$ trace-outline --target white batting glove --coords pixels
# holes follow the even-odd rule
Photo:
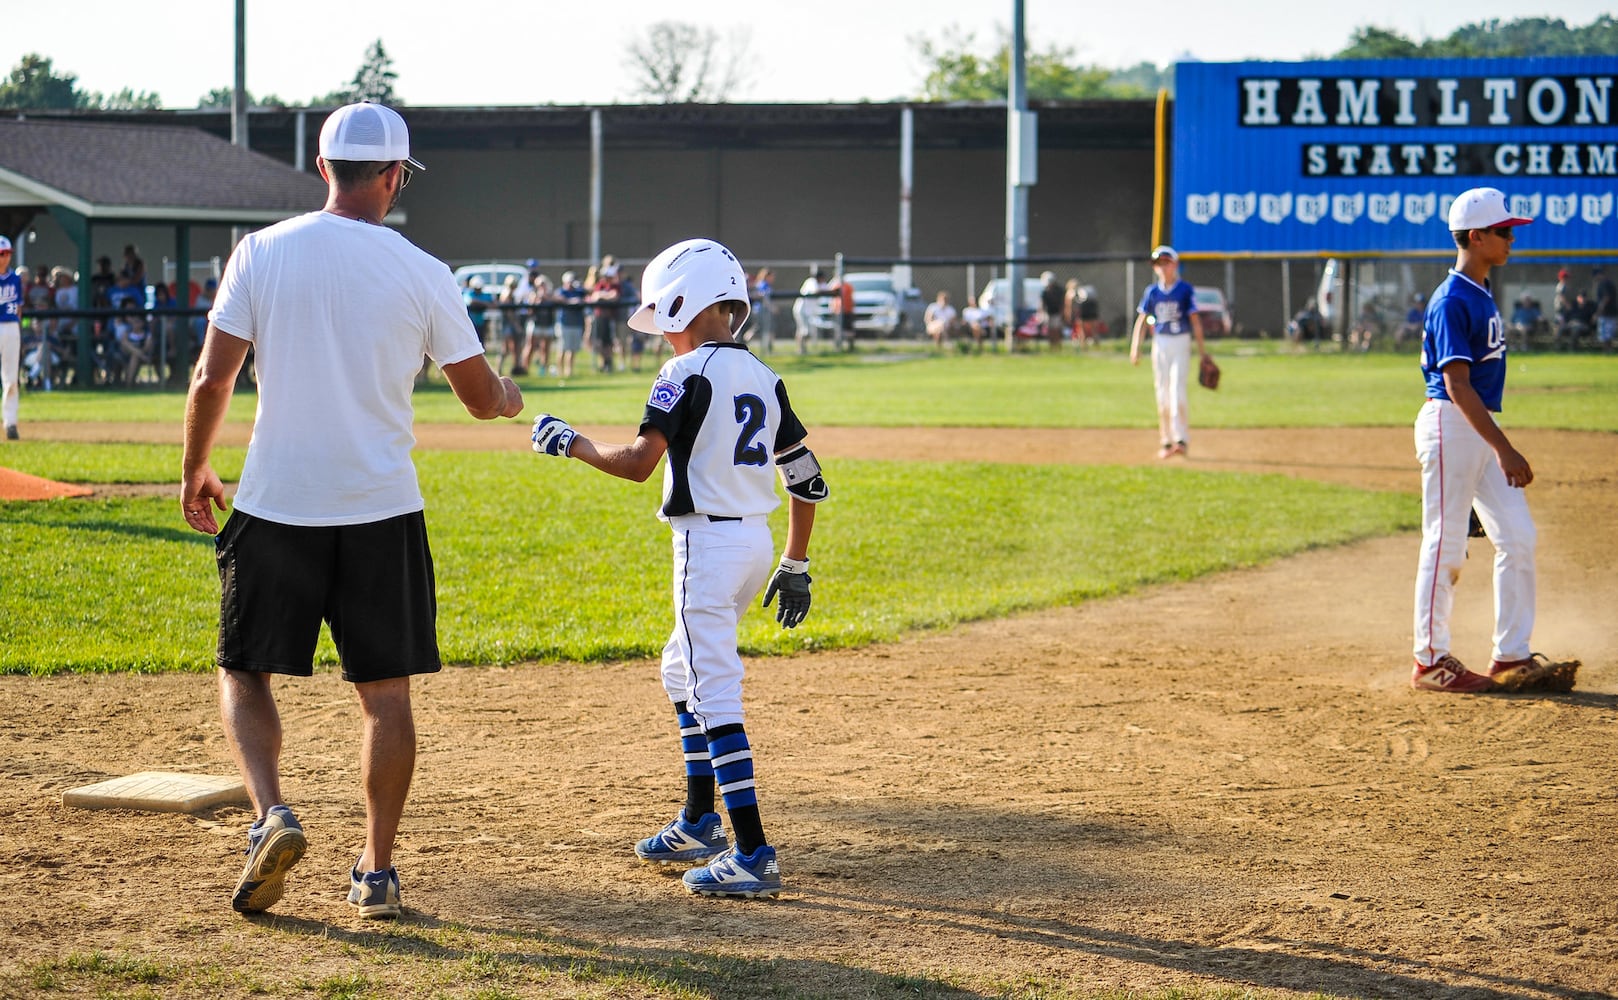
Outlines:
[[[531,438],[533,450],[538,454],[563,457],[570,457],[570,449],[577,433],[566,421],[552,415],[542,413],[535,418]]]

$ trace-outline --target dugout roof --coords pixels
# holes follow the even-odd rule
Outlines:
[[[105,121],[16,118],[0,120],[0,209],[33,210],[44,207],[62,207],[91,222],[153,222],[183,224],[264,225],[318,208],[325,200],[326,186],[317,175],[301,172],[268,155],[237,146],[197,128]]]

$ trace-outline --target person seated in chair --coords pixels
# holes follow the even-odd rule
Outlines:
[[[122,381],[131,386],[135,385],[139,369],[144,365],[151,363],[150,339],[146,324],[146,317],[132,301],[126,301],[112,321],[112,332],[118,354],[124,365]]]
[[[1572,305],[1557,336],[1558,341],[1568,348],[1576,347],[1580,341],[1591,335],[1595,325],[1595,305],[1584,292],[1578,292],[1575,297]]]
[[[1515,305],[1510,320],[1510,332],[1514,341],[1520,345],[1525,345],[1538,334],[1543,316],[1541,306],[1531,293],[1524,292]]]
[[[1321,338],[1323,330],[1323,318],[1319,312],[1314,298],[1309,298],[1304,305],[1289,323],[1287,328],[1288,338],[1297,344],[1307,340],[1318,342]]]

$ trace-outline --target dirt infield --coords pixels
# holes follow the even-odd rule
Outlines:
[[[83,486],[58,482],[0,467],[0,500],[11,501],[31,501],[88,496],[95,491]]]
[[[677,743],[652,662],[450,669],[416,686],[421,757],[398,853],[407,918],[379,931],[350,916],[344,875],[361,843],[353,695],[332,675],[281,684],[287,791],[310,833],[311,847],[274,916],[245,921],[227,907],[249,814],[225,807],[198,817],[69,811],[57,804],[62,789],[146,768],[232,773],[207,676],[0,678],[0,932],[13,946],[0,963],[0,996],[58,995],[38,986],[40,963],[95,950],[235,971],[195,995],[243,995],[251,979],[292,996],[287,969],[311,983],[361,967],[380,995],[469,995],[478,955],[530,956],[507,995],[573,996],[580,983],[543,973],[582,955],[602,970],[653,968],[712,997],[755,996],[727,960],[790,995],[907,995],[904,976],[933,981],[934,996],[1029,995],[1044,987],[1248,986],[1282,995],[1575,998],[1618,994],[1618,664],[1615,660],[1618,450],[1611,435],[1517,432],[1538,476],[1530,495],[1540,530],[1539,647],[1586,661],[1573,694],[1463,697],[1413,693],[1406,679],[1414,535],[1379,539],[1117,599],[983,623],[860,650],[785,657],[753,664],[748,692],[765,822],[779,848],[789,890],[772,903],[694,901],[677,888],[676,871],[637,865],[627,849],[678,805]],[[1390,490],[1415,488],[1409,430],[1197,432],[1190,468],[1280,472]],[[1151,461],[1152,435],[1139,432],[833,430],[816,432],[822,455],[1027,461]],[[1489,543],[1478,539],[1457,596],[1457,655],[1472,664],[1488,659]],[[523,448],[522,433],[511,428],[422,428],[423,445]],[[661,996],[636,977],[601,996]],[[835,567],[817,572],[817,599],[835,600]]]

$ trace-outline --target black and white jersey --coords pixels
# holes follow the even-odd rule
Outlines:
[[[668,440],[661,519],[693,513],[732,517],[766,514],[777,508],[775,455],[803,441],[807,432],[792,410],[784,385],[776,373],[739,343],[707,343],[664,364],[651,390],[640,429],[655,428]]]

